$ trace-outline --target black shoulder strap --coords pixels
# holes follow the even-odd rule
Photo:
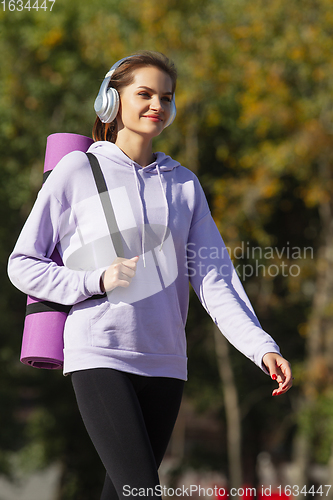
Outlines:
[[[119,230],[112,205],[105,180],[97,158],[91,153],[86,153],[90,163],[100,199],[106,219],[111,237],[116,253],[117,257],[124,257],[124,253],[121,235]],[[106,194],[102,196],[104,192]]]

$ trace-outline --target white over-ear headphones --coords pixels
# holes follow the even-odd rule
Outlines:
[[[114,64],[105,76],[100,88],[98,95],[95,100],[94,108],[97,115],[103,123],[111,123],[116,118],[119,108],[119,93],[115,88],[111,87],[108,88],[109,83],[114,72],[123,62],[135,56],[129,56],[120,60]],[[170,116],[164,126],[164,128],[170,125],[174,121],[176,114],[175,96],[173,95],[171,103]]]

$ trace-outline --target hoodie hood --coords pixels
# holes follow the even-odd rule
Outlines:
[[[156,160],[147,166],[143,167],[130,158],[117,146],[115,144],[108,141],[97,141],[89,147],[88,151],[94,154],[103,156],[110,159],[116,163],[128,168],[132,168],[134,167],[147,172],[147,171],[158,174],[158,169],[162,172],[172,171],[174,169],[180,166],[179,162],[175,161],[169,156],[161,152],[155,153]]]

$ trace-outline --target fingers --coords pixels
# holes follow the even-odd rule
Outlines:
[[[138,260],[139,260],[139,257],[137,256],[130,259],[125,259],[120,262],[120,265],[134,272],[135,273]]]
[[[117,287],[121,287],[125,288],[129,286],[132,279],[135,275],[137,263],[140,257],[137,256],[130,259],[127,259],[119,257],[111,264],[102,277],[102,282],[104,290],[108,292],[112,290]]]
[[[136,270],[136,264],[139,257],[136,257],[132,259],[123,260],[114,264],[115,276],[117,278],[118,282],[117,286],[127,287],[130,283],[135,274]]]
[[[291,388],[293,380],[291,368],[289,362],[277,353],[267,353],[263,358],[263,362],[269,372],[272,379],[276,381],[279,385],[278,389],[275,389],[272,393],[273,396],[281,395],[288,391]]]
[[[277,367],[276,372],[276,380],[279,385],[279,388],[274,390],[272,394],[274,396],[283,394],[288,391],[291,387],[293,382],[292,374],[289,362],[282,357],[281,360]],[[272,377],[274,381],[274,377],[272,376]]]

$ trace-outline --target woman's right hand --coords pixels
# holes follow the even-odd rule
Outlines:
[[[117,257],[107,270],[102,274],[100,282],[101,284],[101,290],[104,294],[104,292],[109,292],[119,286],[124,288],[128,287],[131,281],[134,276],[136,271],[136,267],[139,257],[137,256],[130,259],[123,258],[121,257]]]

